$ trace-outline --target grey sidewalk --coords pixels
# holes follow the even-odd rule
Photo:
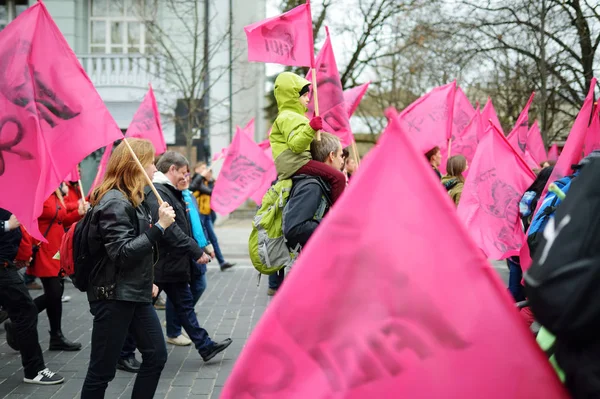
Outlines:
[[[231,220],[216,229],[226,259],[239,264],[232,269],[221,273],[216,265],[211,265],[207,274],[208,287],[196,308],[200,324],[216,339],[233,338],[233,344],[222,354],[205,364],[193,347],[175,347],[168,344],[169,357],[161,378],[155,398],[196,398],[200,399],[217,398],[249,334],[260,318],[267,305],[267,278],[261,279],[261,288],[257,287],[257,274],[250,264],[247,254],[247,239],[250,229],[250,222]],[[66,379],[65,384],[54,386],[36,386],[22,383],[23,374],[19,354],[11,349],[6,343],[3,326],[0,330],[0,398],[37,398],[41,399],[56,398],[78,398],[85,376],[89,359],[92,321],[85,295],[67,284],[66,294],[72,296],[72,301],[63,304],[63,330],[69,339],[81,342],[85,348],[79,352],[48,352],[48,320],[45,312],[40,314],[38,327],[45,360],[51,370],[60,372]],[[105,398],[130,398],[135,375],[118,370],[116,377],[109,385]],[[30,291],[33,297],[40,295],[43,291]],[[159,317],[164,321],[164,311],[158,311]]]

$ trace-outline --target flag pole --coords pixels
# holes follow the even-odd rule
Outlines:
[[[78,184],[81,196],[82,196],[82,200],[85,201],[85,196],[84,191],[82,187],[82,183],[81,179],[78,179]]]
[[[312,51],[311,56],[312,81],[313,91],[314,108],[315,116],[319,116],[318,92],[317,83],[317,76],[315,67],[314,52],[314,43],[312,21],[312,14],[311,9],[310,0],[306,0],[306,5],[307,3],[310,18],[308,27],[310,34],[312,47],[311,50]],[[321,142],[321,136],[320,131],[316,131],[316,140]]]
[[[124,138],[123,141],[129,150],[133,158],[140,169],[142,171],[146,181],[149,185],[154,194],[157,198],[159,205],[162,205],[163,201],[145,170],[145,169],[139,160],[126,138]]]
[[[356,158],[357,166],[360,166],[360,159],[357,148],[356,143],[356,142],[353,137],[351,146],[352,146],[353,153],[355,160]]]

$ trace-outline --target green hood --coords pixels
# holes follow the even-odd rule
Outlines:
[[[291,72],[284,72],[279,74],[275,81],[274,94],[278,105],[278,109],[280,113],[285,110],[292,111],[303,115],[307,112],[307,108],[302,105],[299,100],[299,94],[301,89],[308,84],[311,84],[311,82]]]

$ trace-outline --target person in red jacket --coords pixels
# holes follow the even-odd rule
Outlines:
[[[82,201],[74,210],[72,205],[65,202],[61,191],[57,189],[44,203],[42,215],[38,218],[39,228],[46,238],[48,243],[40,242],[38,251],[26,272],[41,279],[44,290],[44,294],[34,299],[39,312],[46,310],[50,326],[50,341],[49,350],[57,350],[76,351],[81,349],[81,344],[68,341],[64,336],[61,329],[62,307],[61,299],[64,291],[63,277],[59,277],[60,261],[53,258],[59,250],[62,238],[65,233],[65,226],[69,226],[81,218],[86,213],[86,206]]]

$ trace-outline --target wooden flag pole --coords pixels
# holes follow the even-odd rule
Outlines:
[[[357,165],[358,166],[360,166],[360,159],[357,148],[355,140],[353,139],[351,144],[353,152],[354,158],[356,159]]]
[[[314,66],[312,69],[312,78],[313,94],[314,106],[315,116],[319,116],[319,108],[318,97],[317,80],[316,69]],[[321,141],[321,136],[320,131],[316,131],[316,137],[317,141]]]
[[[123,141],[129,150],[133,158],[137,164],[141,171],[142,171],[146,181],[157,198],[159,205],[162,205],[163,201],[161,197],[157,191],[151,180],[147,174],[143,166],[135,154],[133,150],[128,142],[126,138],[124,138]]]
[[[78,181],[78,184],[81,196],[82,196],[82,200],[85,201],[85,196],[84,191],[82,187],[82,182],[80,178]]]

